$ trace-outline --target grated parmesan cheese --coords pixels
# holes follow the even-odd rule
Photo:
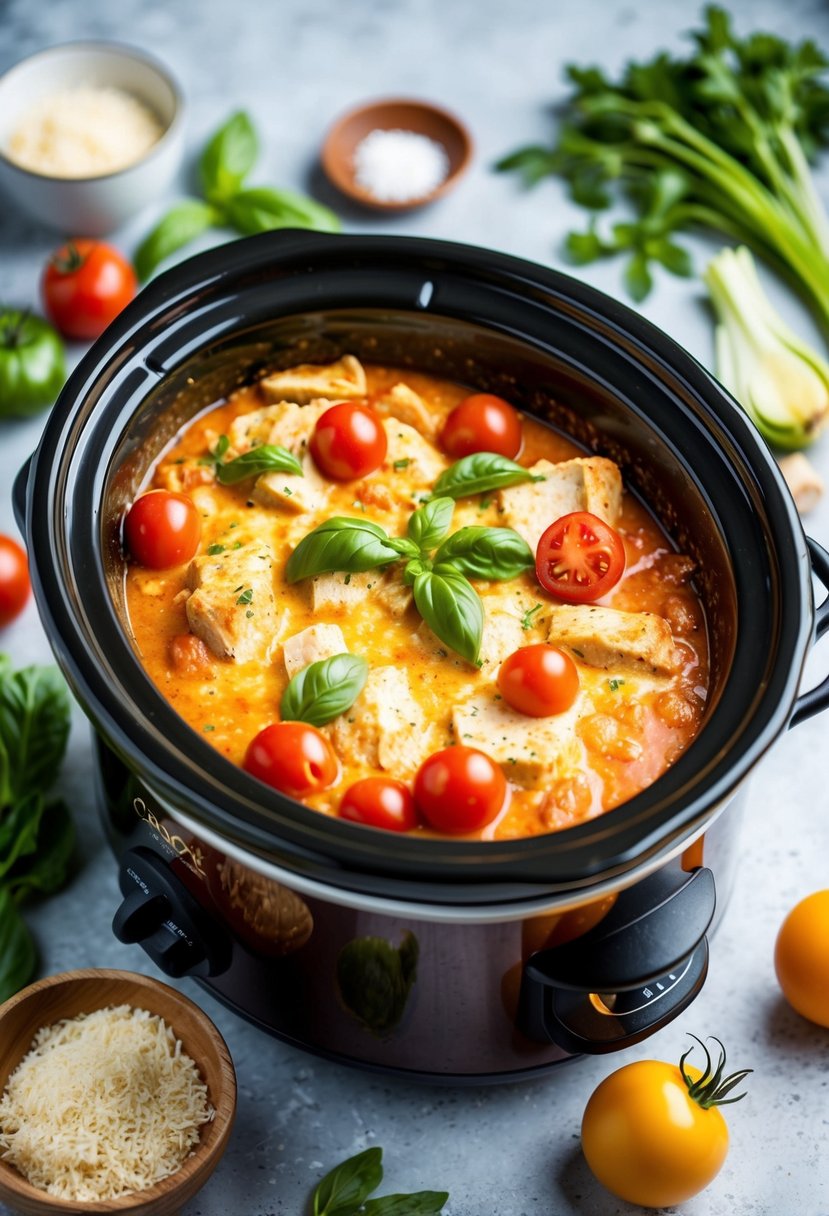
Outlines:
[[[78,1016],[39,1030],[29,1052],[12,1074],[0,1104],[0,1153],[33,1185],[57,1197],[79,1201],[109,1199],[145,1189],[176,1171],[199,1141],[199,1127],[215,1116],[196,1066],[163,1018],[123,1004]]]
[[[42,98],[26,113],[12,134],[5,151],[8,158],[23,168],[41,174],[62,178],[84,178],[100,176],[120,170],[140,160],[163,134],[162,126],[152,111],[134,96],[116,88],[108,87],[80,86]]]

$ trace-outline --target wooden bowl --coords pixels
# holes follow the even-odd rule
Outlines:
[[[330,129],[322,147],[321,158],[323,169],[334,186],[351,199],[365,206],[384,211],[403,211],[429,203],[452,189],[468,166],[473,152],[473,143],[469,130],[460,120],[446,110],[427,102],[404,99],[387,99],[365,104],[351,110],[338,119]],[[354,152],[357,146],[368,134],[376,129],[385,130],[399,129],[426,136],[444,146],[449,162],[448,174],[437,187],[426,195],[399,201],[388,201],[379,199],[355,180]]]
[[[236,1106],[236,1080],[232,1061],[221,1034],[198,1006],[174,989],[151,978],[127,971],[89,968],[55,975],[31,984],[0,1007],[0,1093],[4,1092],[11,1073],[29,1050],[37,1030],[62,1020],[110,1006],[126,1004],[160,1015],[181,1041],[184,1051],[194,1060],[208,1089],[208,1098],[216,1112],[214,1120],[202,1126],[199,1144],[176,1172],[150,1187],[115,1199],[96,1201],[70,1201],[52,1196],[28,1183],[14,1167],[0,1158],[0,1201],[27,1216],[50,1216],[58,1214],[128,1213],[132,1216],[174,1216],[199,1191],[218,1163],[230,1137]]]

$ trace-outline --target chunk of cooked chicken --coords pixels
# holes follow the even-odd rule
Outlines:
[[[286,639],[283,644],[283,658],[289,679],[311,664],[347,651],[347,647],[340,627],[334,624],[318,623],[310,626]]]
[[[250,660],[267,661],[277,640],[280,621],[275,607],[273,558],[269,544],[251,544],[210,556],[194,558],[188,570],[187,581],[191,592],[185,605],[189,628],[219,657],[244,662]]]
[[[301,457],[302,475],[280,472],[270,472],[262,474],[258,477],[251,492],[251,498],[261,505],[291,512],[298,515],[319,512],[325,505],[330,495],[332,483],[321,476],[308,453]]]
[[[677,656],[670,625],[663,617],[647,612],[627,612],[595,605],[564,605],[552,607],[549,614],[548,641],[569,650],[578,658],[589,665],[612,671],[670,675],[676,670]]]
[[[453,709],[452,728],[458,743],[482,750],[501,766],[509,780],[519,785],[530,787],[578,773],[585,765],[585,749],[575,730],[583,703],[580,696],[567,712],[543,718],[532,718],[514,711],[501,700],[495,701],[491,692],[483,692]]]
[[[439,425],[439,415],[430,409],[422,397],[404,383],[397,383],[388,390],[378,394],[372,398],[372,406],[382,416],[395,419],[407,424],[429,439],[434,439]]]
[[[357,357],[346,355],[337,361],[326,365],[302,364],[266,377],[259,384],[267,399],[271,401],[311,402],[316,398],[326,398],[327,402],[364,397],[367,390],[366,373]]]
[[[326,400],[314,400],[303,406],[291,401],[283,401],[253,410],[239,416],[231,423],[228,434],[231,452],[238,455],[263,444],[281,446],[299,456],[305,452],[316,422],[320,416],[331,404]]]
[[[576,511],[588,511],[610,524],[614,524],[621,509],[622,481],[618,466],[611,460],[601,457],[580,457],[555,464],[543,458],[528,469],[534,476],[544,477],[543,481],[523,483],[499,491],[498,500],[503,524],[517,531],[534,551],[543,532],[555,521],[565,515]]]
[[[432,750],[431,733],[427,730],[422,709],[412,697],[407,672],[392,666],[382,666],[370,670],[365,687],[351,708],[332,723],[329,729],[334,745],[344,764],[380,768],[398,777],[412,774]]]

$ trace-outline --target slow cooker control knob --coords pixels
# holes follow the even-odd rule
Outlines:
[[[688,873],[662,869],[619,894],[609,913],[588,932],[570,942],[539,951],[529,958],[523,972],[517,1025],[527,1037],[540,1042],[554,1042],[572,1054],[610,1052],[638,1042],[677,1016],[698,994],[706,978],[708,963],[707,931],[713,917],[716,901],[713,874],[705,867]]]
[[[129,850],[122,856],[119,874],[119,884],[125,897],[113,920],[113,932],[120,942],[140,944],[160,969],[173,978],[189,975],[216,975],[227,969],[230,959],[230,943],[225,932],[198,903],[173,872],[168,863],[151,849],[140,846]]]

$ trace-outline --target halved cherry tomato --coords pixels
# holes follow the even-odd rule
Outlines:
[[[531,717],[543,717],[561,713],[570,708],[578,694],[579,684],[578,672],[570,656],[551,644],[541,643],[521,648],[509,656],[500,666],[497,678],[498,688],[507,704],[518,712]]]
[[[449,834],[465,834],[482,828],[494,820],[504,805],[507,792],[506,780],[499,766],[483,752],[466,746],[453,746],[434,753],[421,766],[415,778],[414,795],[416,806],[431,826]]]
[[[460,402],[448,415],[440,437],[441,444],[447,453],[457,459],[476,452],[492,452],[514,459],[522,447],[522,424],[520,414],[503,399],[491,394],[473,394]]]
[[[131,264],[116,250],[105,243],[88,239],[76,239],[61,247],[50,259],[44,272],[41,287],[45,310],[50,320],[66,338],[84,341],[96,339],[133,298],[137,291],[137,277]]]
[[[339,810],[340,817],[350,821],[392,831],[403,832],[410,830],[417,825],[417,816],[412,793],[403,783],[389,778],[379,777],[368,777],[353,784],[343,796]]]
[[[673,1207],[699,1193],[716,1175],[726,1159],[729,1140],[727,1125],[718,1107],[723,1101],[736,1101],[731,1082],[737,1085],[749,1069],[725,1078],[722,1071],[716,1076],[708,1053],[705,1073],[685,1063],[686,1053],[679,1065],[648,1059],[623,1066],[605,1079],[592,1094],[585,1109],[581,1131],[583,1152],[592,1172],[607,1189],[627,1202],[651,1208]]]
[[[539,582],[546,591],[568,603],[594,602],[604,596],[618,583],[625,569],[625,553],[623,541],[617,532],[598,517],[588,512],[574,512],[560,518],[548,527],[538,542],[536,557],[536,572]]]
[[[337,759],[329,742],[315,727],[301,722],[287,721],[273,724],[263,729],[249,744],[243,764],[246,771],[276,789],[295,797],[302,797],[326,788],[337,779],[339,769]]]
[[[310,451],[316,465],[324,475],[334,480],[347,481],[366,476],[382,464],[387,452],[387,436],[381,417],[367,405],[357,402],[344,402],[331,407],[323,413],[317,421],[309,445]]]
[[[829,1027],[829,888],[816,892],[804,898],[791,910],[780,928],[775,946],[774,961],[778,981],[788,1002],[801,1015],[820,1026]]]
[[[0,535],[0,627],[7,625],[19,615],[28,600],[31,588],[26,553],[16,541],[4,535]]]
[[[201,533],[201,521],[197,508],[188,496],[160,489],[143,494],[135,501],[127,514],[124,527],[126,543],[132,556],[140,565],[153,569],[166,569],[192,559],[198,547]]]

